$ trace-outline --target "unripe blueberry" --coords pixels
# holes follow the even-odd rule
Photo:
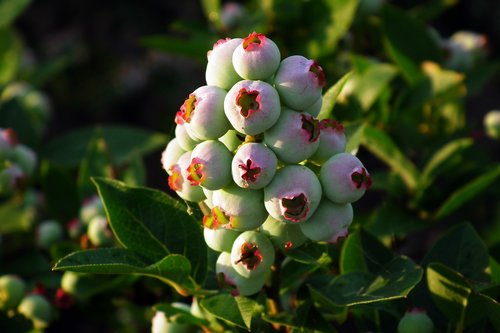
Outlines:
[[[240,232],[235,230],[225,228],[221,228],[213,229],[205,227],[204,230],[204,238],[207,245],[209,247],[213,250],[219,252],[230,252],[233,244],[234,240],[239,236]]]
[[[307,241],[306,237],[302,232],[299,225],[286,223],[277,220],[272,217],[273,216],[269,216],[260,228],[260,232],[264,234],[269,237],[275,246],[282,251],[284,251],[297,248]],[[302,225],[303,223],[299,224]]]
[[[266,280],[267,280],[268,274],[264,273],[250,278],[247,278],[239,274],[235,269],[232,264],[231,254],[223,251],[219,256],[216,263],[216,272],[221,287],[226,287],[228,284],[231,288],[235,288],[230,292],[234,296],[247,296],[252,295],[260,291],[264,285]]]
[[[168,173],[170,168],[177,163],[177,161],[180,157],[180,156],[186,152],[179,144],[177,138],[173,138],[172,141],[171,139],[162,153],[161,158],[161,163],[164,170]]]
[[[96,195],[86,199],[83,203],[79,213],[80,220],[84,225],[88,225],[90,221],[96,216],[105,216],[105,210],[102,202],[99,196]]]
[[[215,207],[219,208],[221,212],[217,214],[218,224],[227,224],[226,227],[242,231],[251,230],[260,226],[265,220],[268,215],[263,203],[263,192],[260,190],[249,190],[238,187],[234,183],[220,190],[214,192],[212,200]]]
[[[274,79],[276,89],[279,94],[283,104],[295,110],[304,110],[312,106],[322,94],[322,89],[325,85],[325,78],[323,70],[315,60],[310,60],[302,56],[295,55],[286,58],[282,60]]]
[[[91,243],[95,246],[101,247],[102,246],[107,246],[112,245],[113,241],[113,236],[111,231],[109,228],[107,219],[105,217],[95,216],[89,223],[87,231],[87,234]]]
[[[65,271],[61,279],[61,289],[66,293],[75,296],[77,296],[80,290],[81,280],[82,282],[81,277],[85,275],[84,274],[70,271]]]
[[[13,309],[17,307],[21,301],[24,295],[26,289],[25,284],[22,279],[14,275],[4,275],[0,277],[0,310],[4,310],[4,311]]]
[[[16,190],[22,187],[22,186],[25,181],[26,177],[24,173],[21,169],[17,164],[13,164],[8,167],[0,170],[0,195],[6,196],[12,194]]]
[[[216,139],[223,135],[230,129],[230,125],[224,113],[224,99],[226,95],[226,91],[216,86],[203,86],[196,89],[185,101],[178,112],[176,118],[177,120],[182,119],[186,130],[189,135],[196,140],[207,140]]]
[[[169,173],[168,183],[169,187],[179,195],[183,200],[194,202],[198,202],[204,200],[205,196],[200,186],[193,186],[188,178],[190,176],[188,171],[191,161],[191,156],[192,152],[189,151],[180,156],[176,164],[170,168]]]
[[[490,138],[495,139],[500,139],[500,111],[494,110],[487,113],[484,118],[484,125],[486,133]]]
[[[228,132],[218,139],[221,142],[227,147],[230,152],[234,152],[245,140],[245,135],[244,135],[240,133],[235,130],[229,130]]]
[[[254,231],[246,231],[237,237],[233,244],[231,252],[231,263],[234,269],[242,276],[248,278],[252,278],[267,273],[274,262],[275,256],[274,248],[270,240],[264,234]]]
[[[30,177],[34,173],[37,161],[36,155],[33,150],[26,146],[22,144],[17,144],[14,148],[12,152],[12,160],[23,170],[24,174]]]
[[[351,203],[356,201],[362,197],[367,189],[371,186],[372,180],[370,176],[359,159],[353,155],[346,153],[340,153],[333,156],[326,161],[321,168],[319,177],[325,194],[327,198],[336,203]]]
[[[434,330],[434,326],[432,321],[425,311],[420,309],[414,309],[407,312],[401,319],[398,325],[398,333],[432,333]]]
[[[234,51],[232,58],[233,65],[236,71],[242,78],[250,80],[264,80],[272,76],[280,64],[281,55],[277,46],[273,41],[262,34],[254,32],[246,37]]]
[[[276,171],[278,161],[276,156],[271,149],[260,143],[244,143],[237,151],[232,160],[232,176],[235,183],[242,188],[255,189],[261,189],[268,185],[274,176]]]
[[[229,121],[236,131],[249,135],[256,135],[265,131],[274,125],[278,119],[280,114],[280,100],[277,92],[270,84],[263,81],[256,81],[244,80],[238,82],[231,88],[226,96],[224,103],[224,107],[225,113]]]
[[[204,201],[210,209],[213,208],[213,202],[212,200],[214,191],[208,190],[204,188],[202,188],[202,190],[206,198]]]
[[[283,108],[279,119],[275,125],[264,133],[264,141],[268,147],[272,149],[280,160],[286,163],[297,163],[307,159],[315,153],[320,143],[320,132],[319,121],[310,115],[305,113],[300,113],[289,109]]]
[[[207,53],[208,62],[207,64],[205,76],[207,84],[217,86],[226,90],[229,90],[234,84],[242,79],[236,72],[232,62],[233,51],[242,43],[243,39],[239,38],[232,39],[227,38],[219,40],[215,43],[212,50]]]
[[[194,186],[199,185],[204,188],[211,190],[218,190],[229,184],[231,180],[231,165],[232,155],[225,145],[216,140],[209,140],[198,144],[192,152],[191,157],[191,161],[187,169],[189,182]]]
[[[264,201],[266,209],[271,216],[277,220],[290,223],[297,223],[305,221],[315,212],[320,202],[322,195],[322,190],[320,182],[314,173],[307,167],[300,165],[289,165],[279,169],[271,182],[264,190]]]
[[[300,224],[299,225],[301,230],[306,237],[314,241],[325,241],[331,243],[336,244],[339,238],[348,236],[348,228],[352,222],[353,218],[353,210],[351,204],[337,204],[332,202],[325,198],[323,198],[320,203],[318,208],[314,214],[306,221]]]
[[[10,159],[12,152],[14,148],[19,142],[16,132],[11,128],[0,128],[0,163],[4,160]]]
[[[321,95],[312,105],[307,108],[306,107],[303,111],[313,116],[314,117],[318,117],[319,114],[321,110],[323,101],[323,97]]]
[[[318,148],[310,160],[320,165],[322,164],[332,156],[336,154],[345,152],[346,146],[346,138],[344,128],[338,121],[330,119],[325,119],[320,121],[319,125],[320,129],[320,133],[321,139]]]
[[[43,222],[38,225],[36,232],[36,241],[37,245],[43,248],[48,248],[52,245],[59,241],[63,238],[64,232],[63,228],[59,222],[52,220],[48,220]]]
[[[165,313],[161,311],[157,311],[154,316],[152,320],[152,333],[185,333],[194,332],[194,326],[188,324],[175,322],[175,316],[168,318]],[[190,313],[190,307],[186,304],[178,302],[175,302],[171,304],[174,307],[187,313]]]
[[[186,129],[186,128],[185,124],[177,124],[177,125],[175,129],[175,136],[178,141],[178,145],[185,151],[189,151],[193,150],[200,141],[195,139],[190,136]]]
[[[43,329],[47,327],[52,318],[52,307],[45,297],[41,295],[37,294],[31,294],[24,297],[18,307],[18,312],[23,315],[28,319],[32,321],[35,329]]]

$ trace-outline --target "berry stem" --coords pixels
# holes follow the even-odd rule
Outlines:
[[[204,201],[200,201],[198,204],[198,205],[204,216],[210,216],[211,214],[211,210],[208,206]]]

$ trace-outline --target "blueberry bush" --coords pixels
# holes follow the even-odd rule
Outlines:
[[[444,1],[325,0],[311,1],[232,1],[209,0],[175,5],[132,2],[80,5],[74,17],[92,17],[57,35],[57,26],[39,20],[51,8],[61,15],[72,2],[58,6],[25,0],[6,0],[0,3],[0,332],[401,332],[500,332],[500,101],[497,94],[500,56],[491,19],[500,7],[483,1],[472,10],[468,2]],[[456,18],[465,12],[481,20],[465,23]],[[110,17],[121,21],[117,33],[112,27]],[[161,28],[168,17],[168,32]]]

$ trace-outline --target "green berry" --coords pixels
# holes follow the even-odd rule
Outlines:
[[[32,321],[35,329],[45,329],[48,325],[52,319],[52,307],[45,297],[41,295],[37,294],[31,294],[24,297],[18,307],[18,312],[23,315],[28,319]]]
[[[434,330],[434,325],[432,321],[429,317],[424,310],[414,309],[407,312],[401,319],[398,325],[398,333],[432,333]]]
[[[253,278],[260,275],[266,274],[270,269],[274,262],[275,256],[274,248],[270,240],[264,234],[254,231],[246,231],[237,237],[233,244],[231,252],[231,264],[238,274],[246,278]]]
[[[13,309],[17,307],[21,301],[24,295],[26,289],[25,284],[22,279],[14,275],[4,275],[0,277],[0,310],[8,310]]]

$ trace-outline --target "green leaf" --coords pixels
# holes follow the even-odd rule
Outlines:
[[[128,161],[139,154],[146,154],[164,147],[168,141],[168,136],[163,134],[129,126],[113,125],[107,126],[87,127],[72,131],[56,138],[44,145],[41,150],[42,156],[48,159],[53,163],[61,166],[74,167],[78,166],[86,154],[89,144],[94,137],[96,130],[100,132],[108,148],[108,151],[112,153],[111,157],[114,165],[120,165]]]
[[[439,16],[443,12],[447,10],[451,7],[457,4],[460,0],[435,0],[431,1],[424,2],[420,5],[413,7],[411,11],[415,17],[422,21],[429,21]]]
[[[326,15],[323,16],[329,20],[324,22],[318,34],[309,39],[308,47],[309,55],[313,58],[317,59],[328,55],[334,51],[339,40],[343,37],[350,27],[354,18],[355,13],[358,6],[359,0],[328,0],[323,3],[327,6],[325,14],[330,13],[330,16]]]
[[[124,170],[121,171],[120,175],[120,179],[126,183],[132,186],[144,186],[146,183],[146,167],[141,156],[138,153],[136,156],[132,157],[128,163],[124,166]]]
[[[125,248],[129,249],[154,262],[158,261],[170,254],[176,253],[186,256],[189,260],[193,269],[191,273],[197,282],[202,282],[206,274],[207,266],[207,253],[200,225],[186,212],[186,207],[163,192],[143,187],[130,187],[121,182],[102,178],[95,178],[94,182],[102,199],[110,225],[117,239]]]
[[[329,88],[323,96],[323,100],[320,112],[317,118],[320,120],[330,118],[337,100],[337,99],[345,85],[352,76],[354,72],[349,72],[337,81],[333,86]]]
[[[17,72],[19,68],[21,60],[22,46],[21,41],[13,31],[9,29],[4,29],[0,28],[0,85],[4,85],[13,79]],[[0,19],[2,14],[1,7],[0,9]]]
[[[287,257],[294,259],[295,261],[307,264],[313,264],[326,265],[330,263],[331,259],[327,253],[327,245],[309,242],[296,249],[287,250],[286,253]]]
[[[421,279],[423,273],[422,269],[407,257],[402,256],[394,259],[387,266],[382,268],[377,275],[365,272],[352,272],[340,275],[323,287],[311,286],[309,288],[313,297],[320,303],[324,302],[331,306],[350,306],[360,304],[365,304],[401,298],[406,297]]]
[[[489,277],[486,273],[489,266],[489,257],[487,247],[475,230],[470,224],[464,223],[456,226],[449,230],[445,235],[441,237],[425,257],[422,263],[424,267],[433,262],[438,262],[444,264],[462,274],[465,278],[479,282],[489,282]]]
[[[140,38],[140,44],[146,47],[167,53],[191,58],[201,63],[205,64],[207,51],[211,50],[216,39],[205,38],[201,39],[197,38],[183,39],[161,35],[156,36],[151,36]]]
[[[414,84],[422,78],[422,74],[420,70],[420,64],[425,61],[432,61],[440,63],[442,57],[441,52],[437,43],[430,33],[428,28],[421,22],[412,17],[410,14],[393,6],[385,5],[382,11],[383,30],[385,39],[384,42],[388,54],[399,68],[407,81]]]
[[[353,94],[358,100],[365,111],[369,110],[380,95],[390,82],[397,74],[397,70],[394,66],[389,64],[380,63],[378,64],[374,64],[367,69],[358,79]]]
[[[178,291],[182,293],[184,289],[192,289],[193,287],[189,280],[191,268],[190,262],[186,257],[176,254],[170,254],[152,264],[147,263],[132,251],[120,248],[98,248],[100,249],[86,250],[72,253],[59,260],[52,269],[56,271],[69,271],[98,274],[135,274],[157,278],[170,285]]]
[[[4,28],[8,26],[13,22],[15,18],[19,16],[23,11],[31,2],[31,0],[2,0],[0,3],[0,28]]]
[[[220,0],[201,0],[201,3],[204,14],[208,21],[212,23],[218,28],[222,27],[221,17],[220,19],[221,5]]]
[[[43,191],[45,205],[49,212],[50,216],[54,217],[62,221],[68,221],[79,215],[80,203],[77,187],[74,180],[74,176],[65,169],[53,165],[48,161],[43,161],[40,168],[40,179]]]
[[[439,310],[445,314],[448,318],[457,323],[457,331],[461,331],[463,329],[465,321],[465,313],[468,302],[468,299],[472,292],[471,288],[463,277],[451,269],[444,265],[439,263],[430,263],[426,271],[427,277],[427,283],[433,299]]]
[[[345,133],[347,140],[346,148],[345,151],[350,153],[356,155],[362,140],[364,134],[364,130],[366,126],[365,122],[361,123],[351,123],[345,126]]]
[[[373,154],[384,162],[396,173],[400,176],[410,191],[413,191],[416,187],[419,175],[418,171],[414,164],[404,156],[404,155],[389,136],[376,128],[367,126],[363,132],[362,145]]]
[[[447,216],[462,206],[467,202],[477,196],[480,192],[484,190],[494,182],[500,175],[500,166],[496,166],[490,171],[483,174],[460,188],[452,193],[439,208],[435,214],[434,217],[435,220],[441,219]]]
[[[380,241],[367,232],[361,229],[350,234],[344,243],[341,251],[339,264],[341,273],[344,274],[352,272],[368,272],[377,273],[381,268],[386,266],[394,257],[391,251],[384,246]]]
[[[154,305],[154,310],[164,312],[169,322],[172,322],[182,324],[187,324],[201,326],[207,326],[210,324],[207,320],[199,318],[190,313],[189,309],[185,309],[166,303],[163,303]]]
[[[419,181],[419,190],[422,190],[430,186],[436,177],[440,174],[449,170],[449,165],[456,165],[456,162],[461,160],[461,154],[475,142],[472,139],[466,138],[458,139],[449,142],[435,152],[434,153],[426,164],[421,173]]]
[[[94,136],[89,143],[86,154],[80,166],[78,174],[78,188],[80,192],[81,198],[86,198],[95,194],[95,188],[91,181],[91,177],[97,177],[114,178],[114,171],[112,165],[110,152],[100,130],[97,129]]]
[[[251,326],[251,320],[254,313],[260,306],[254,300],[244,297],[238,296],[234,297],[228,294],[220,294],[215,296],[203,299],[200,303],[204,309],[216,317],[241,328],[250,330]]]

